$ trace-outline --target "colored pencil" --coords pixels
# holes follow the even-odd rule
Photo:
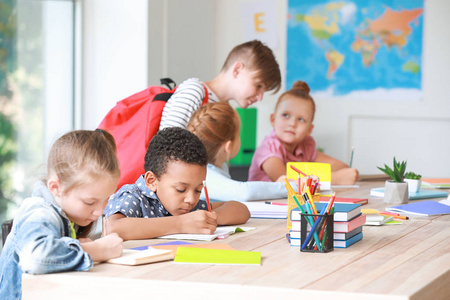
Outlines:
[[[211,206],[208,194],[206,185],[206,181],[203,181],[203,184],[205,192],[206,202],[207,200],[208,211],[211,212]]]
[[[304,173],[292,165],[290,165],[291,169],[292,169],[298,173],[304,176],[306,176],[308,175]]]

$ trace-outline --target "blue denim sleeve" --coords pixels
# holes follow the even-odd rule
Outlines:
[[[40,274],[67,271],[83,271],[88,270],[93,267],[93,262],[88,253],[84,252],[78,240],[63,236],[63,223],[61,218],[56,211],[49,207],[42,205],[25,212],[18,221],[19,226],[17,229],[17,242],[16,247],[19,258],[19,265],[24,272],[35,274]]]

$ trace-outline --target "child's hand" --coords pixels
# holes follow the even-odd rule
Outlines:
[[[105,260],[121,256],[123,251],[123,239],[119,237],[120,236],[116,233],[111,233],[97,240],[100,244],[100,247],[103,247],[104,249]]]
[[[355,184],[358,178],[359,172],[354,168],[345,168],[332,172],[332,182],[330,183],[337,185],[351,185]]]
[[[80,241],[81,246],[91,257],[94,262],[105,261],[109,259],[118,257],[122,255],[123,247],[123,240],[119,237],[117,233],[112,233],[94,241],[84,241],[90,239],[83,239],[83,241]]]
[[[194,234],[192,233],[203,234],[212,234],[216,230],[217,224],[217,214],[203,210],[198,210],[193,212],[192,212],[179,216],[181,220],[181,229],[182,233],[189,233]]]

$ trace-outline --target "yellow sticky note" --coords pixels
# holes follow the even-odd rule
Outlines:
[[[176,256],[174,260],[175,263],[204,264],[214,264],[221,265],[225,264],[242,265],[261,265],[261,252],[231,250],[211,249],[200,248],[186,247],[179,246],[178,248]]]

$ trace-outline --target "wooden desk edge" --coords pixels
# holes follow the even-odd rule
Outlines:
[[[23,299],[60,299],[64,294],[64,299],[82,299],[107,298],[116,299],[148,299],[153,295],[164,296],[164,299],[199,299],[201,295],[213,294],[215,299],[291,299],[301,297],[308,299],[360,300],[377,300],[381,299],[392,300],[405,300],[410,298],[406,296],[327,291],[322,291],[303,289],[267,287],[246,285],[203,283],[138,279],[101,277],[92,277],[78,276],[71,273],[58,274],[36,275],[23,274]],[[67,286],[71,283],[81,288],[73,289],[68,293]]]

